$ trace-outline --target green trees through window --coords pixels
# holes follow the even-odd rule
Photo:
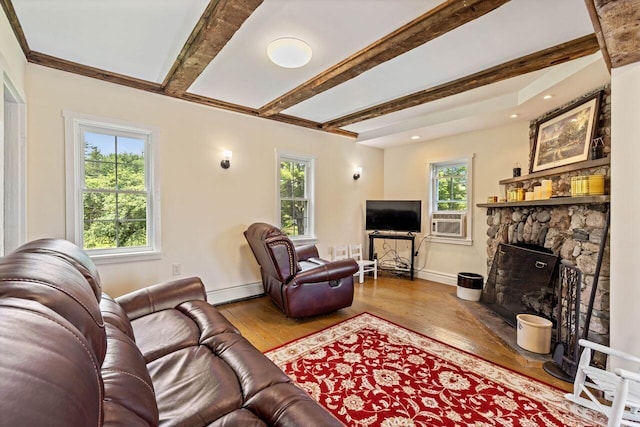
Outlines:
[[[467,168],[466,164],[456,164],[454,165],[437,165],[435,177],[437,192],[436,211],[467,211]]]
[[[289,236],[302,236],[307,234],[308,228],[309,204],[307,183],[308,173],[308,162],[296,160],[281,159],[280,164],[280,221],[282,230]]]
[[[148,201],[145,167],[145,139],[97,132],[84,131],[84,184],[82,192],[83,204],[83,245],[85,249],[94,249],[128,247],[143,247],[148,245],[147,221]]]

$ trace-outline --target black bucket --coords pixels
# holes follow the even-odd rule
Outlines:
[[[483,289],[484,276],[474,273],[468,273],[464,272],[458,274],[457,285],[461,287],[472,289]]]

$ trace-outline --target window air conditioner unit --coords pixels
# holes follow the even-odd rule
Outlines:
[[[450,214],[433,214],[431,220],[431,235],[435,236],[452,237],[464,237],[466,229],[465,213],[452,213]]]

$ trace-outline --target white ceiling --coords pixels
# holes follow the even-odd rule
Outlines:
[[[257,109],[442,3],[435,0],[264,0],[189,88],[189,93]],[[322,123],[393,99],[459,78],[534,52],[593,33],[593,28],[583,0],[513,0],[496,10],[337,86],[285,110],[285,114]],[[208,4],[209,0],[12,0],[13,5],[30,49],[62,59],[151,82],[162,83],[194,27]],[[411,143],[411,135],[420,135],[422,140],[508,123],[512,113],[520,114],[516,120],[528,120],[609,81],[609,74],[598,52],[593,55],[447,98],[347,126],[346,130],[359,133],[357,142],[379,147]],[[313,57],[308,65],[298,70],[276,67],[267,59],[266,46],[273,40],[287,35],[304,40],[313,48]],[[542,102],[541,94],[554,93],[552,100]]]

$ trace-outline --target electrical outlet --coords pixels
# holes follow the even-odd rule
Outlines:
[[[172,272],[173,276],[177,276],[181,274],[181,264],[177,263],[173,263],[175,264],[172,264]]]

